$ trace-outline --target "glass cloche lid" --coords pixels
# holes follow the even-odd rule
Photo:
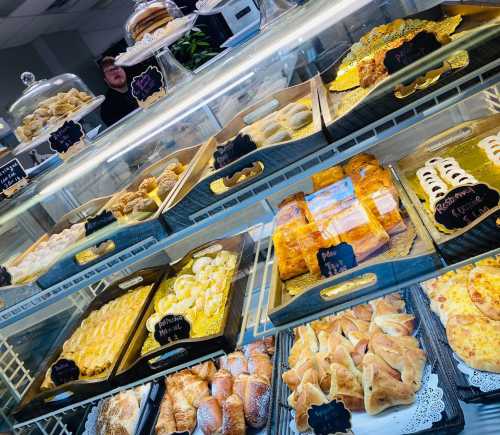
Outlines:
[[[165,28],[170,21],[183,16],[182,12],[176,4],[171,0],[133,0],[136,4],[134,11],[128,19],[125,25],[125,34],[128,45],[131,45],[140,40],[147,34],[152,34],[160,29]]]
[[[21,97],[12,104],[8,110],[9,122],[14,129],[19,142],[29,142],[39,135],[47,126],[58,121],[67,115],[79,109],[95,97],[94,95],[78,76],[68,73],[59,75],[49,79],[37,80],[32,72],[23,72],[20,79],[26,87],[23,92]]]

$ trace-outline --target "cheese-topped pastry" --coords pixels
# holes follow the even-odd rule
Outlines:
[[[469,273],[468,290],[471,300],[481,311],[486,316],[494,320],[500,320],[500,268],[489,266],[478,266]]]

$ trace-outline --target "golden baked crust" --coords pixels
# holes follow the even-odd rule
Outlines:
[[[470,366],[477,369],[498,373],[500,372],[500,322],[496,321],[484,316],[464,315],[455,315],[449,318],[446,329],[449,344],[456,353],[461,358]]]
[[[479,309],[486,316],[494,320],[500,320],[500,268],[489,266],[479,266],[470,271],[468,282],[468,290],[471,300]]]

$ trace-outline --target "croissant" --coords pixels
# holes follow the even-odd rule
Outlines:
[[[205,362],[197,365],[191,368],[191,371],[201,379],[205,381],[212,382],[212,380],[214,376],[217,371],[217,369],[215,365],[212,361],[207,361]]]
[[[250,374],[258,375],[265,379],[269,382],[271,382],[273,369],[273,365],[268,355],[266,354],[252,354],[248,360],[248,369]]]
[[[368,304],[362,304],[360,305],[354,306],[350,311],[355,318],[369,322],[371,321],[373,311],[370,305]]]
[[[243,403],[239,396],[233,394],[224,401],[222,408],[223,415],[222,430],[222,435],[244,435],[246,432],[245,416],[244,415]]]
[[[169,393],[165,393],[160,406],[159,414],[157,422],[155,427],[155,431],[156,435],[169,435],[176,431],[176,424],[174,414],[172,399]]]
[[[227,399],[232,393],[233,387],[233,378],[231,374],[226,370],[222,369],[215,373],[213,377],[211,388],[211,392],[212,396],[218,400],[222,406],[223,401]]]
[[[285,382],[291,391],[295,391],[302,380],[305,373],[310,369],[314,369],[318,378],[317,382],[319,382],[319,378],[314,364],[312,359],[305,359],[303,363],[293,368],[286,371],[282,375],[283,382]]]
[[[415,392],[419,390],[421,386],[421,379],[426,360],[424,351],[411,345],[409,348],[404,341],[398,341],[398,337],[393,337],[382,334],[377,334],[372,337],[371,344],[374,352],[387,362],[393,368],[399,371],[401,375],[402,382],[412,387]]]
[[[168,388],[168,391],[171,395],[173,406],[174,416],[176,423],[177,431],[182,432],[186,431],[191,432],[193,431],[196,425],[196,411],[195,407],[191,405],[180,387],[175,382],[171,382]]]
[[[244,355],[241,351],[237,351],[223,357],[219,360],[220,364],[220,367],[224,369],[229,371],[233,376],[237,376],[243,373],[248,373],[248,362]]]
[[[413,403],[415,399],[413,388],[409,385],[397,380],[388,372],[380,368],[375,355],[371,353],[367,353],[363,361],[363,378],[364,400],[365,408],[368,414],[375,415],[390,407],[398,405],[407,405]]]
[[[244,402],[244,413],[246,421],[251,427],[258,429],[263,428],[267,421],[271,398],[271,390],[270,383],[266,380],[254,375],[250,375],[249,379],[248,379]]]
[[[297,398],[300,390],[301,392],[302,390],[298,388],[302,387],[300,386],[310,383],[310,384],[319,385],[319,377],[316,369],[310,368],[304,372],[300,382],[296,389],[288,398],[288,403],[290,407],[295,407]]]
[[[203,433],[205,435],[213,435],[220,434],[222,430],[222,410],[220,405],[218,401],[213,397],[205,397],[200,401],[200,405],[197,411],[197,417],[198,425]]]
[[[181,379],[183,387],[183,392],[186,398],[190,404],[196,408],[198,408],[200,401],[204,398],[210,396],[210,392],[208,387],[208,383],[197,376],[191,373],[186,373]]]

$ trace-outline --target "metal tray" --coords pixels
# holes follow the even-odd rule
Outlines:
[[[454,388],[459,399],[468,403],[486,403],[500,400],[500,389],[484,392],[469,383],[465,374],[460,371],[457,366],[457,362],[453,356],[453,351],[449,345],[445,329],[438,317],[430,310],[429,301],[420,286],[417,286],[412,289],[412,293],[417,309],[421,317],[428,326],[430,341],[435,350],[438,355],[444,370],[449,378],[451,383]]]
[[[149,414],[143,416],[144,422],[140,431],[135,435],[156,435],[155,428],[159,415],[160,406],[166,389],[163,378],[159,383],[160,387],[154,403],[149,410]],[[275,340],[275,352],[272,358],[273,364],[273,369],[271,385],[271,405],[276,401],[276,387],[278,383],[277,377],[278,379],[279,370],[278,363],[279,345],[278,340]],[[265,428],[257,430],[247,426],[246,431],[247,435],[270,435],[275,434],[274,430],[275,424],[273,421],[273,407],[272,407],[269,414],[267,423]]]
[[[404,98],[396,98],[394,91],[395,87],[401,83],[407,84],[424,75],[425,71],[420,70],[411,65],[383,80],[374,87],[368,95],[342,116],[336,117],[332,109],[334,94],[328,90],[328,84],[335,78],[338,68],[343,60],[343,56],[321,74],[323,85],[318,87],[322,115],[330,140],[335,141],[343,138],[375,122],[382,121],[385,117],[403,109],[407,106],[417,107],[416,111],[420,112],[426,109],[426,97],[440,88],[444,87],[498,59],[500,55],[500,24],[497,19],[500,14],[500,7],[492,4],[445,2],[440,5],[419,13],[406,17],[433,20],[439,20],[447,16],[458,14],[463,15],[463,20],[455,32],[470,31],[470,35],[465,36],[458,41],[451,42],[449,48],[443,48],[450,51],[452,47],[461,50],[461,41],[475,41],[481,33],[485,36],[479,44],[467,49],[469,56],[469,64],[462,68],[449,71],[445,73],[434,83],[424,89],[418,89],[412,94]],[[429,70],[440,67],[442,61],[436,62],[434,52],[418,61],[419,66]],[[402,120],[415,115],[415,108],[397,117]],[[388,121],[376,128],[383,130],[394,121]],[[467,83],[462,85],[463,89],[475,83]],[[497,18],[496,23],[487,24]],[[369,138],[374,132],[367,132]]]
[[[190,168],[183,184],[177,190],[171,207],[165,209],[163,217],[169,229],[175,231],[188,227],[197,220],[193,215],[223,199],[228,197],[250,185],[254,179],[263,178],[286,167],[291,163],[325,146],[327,142],[322,130],[321,118],[317,93],[317,79],[312,79],[307,82],[279,91],[265,98],[239,114],[229,122],[226,127],[207,142],[201,152],[202,156]],[[279,109],[308,95],[312,97],[313,121],[314,133],[305,137],[260,148],[249,153],[221,169],[210,172],[209,167],[211,158],[218,145],[225,142],[238,134],[247,124],[245,120],[251,118],[250,124]],[[222,183],[236,174],[255,165],[258,167],[255,174],[234,185],[222,193],[214,193],[210,186],[215,182]]]
[[[248,233],[243,233],[233,237],[214,241],[206,244],[192,251],[182,259],[170,266],[164,278],[173,276],[191,259],[194,254],[215,245],[221,245],[223,249],[237,252],[239,256],[237,266],[229,292],[221,330],[219,333],[204,337],[184,339],[169,343],[141,356],[141,348],[148,335],[146,323],[150,315],[154,313],[154,303],[150,303],[145,312],[116,371],[116,375],[113,380],[114,385],[125,385],[160,372],[172,367],[207,355],[222,349],[226,352],[232,351],[236,346],[241,327],[242,317],[242,310],[248,276],[244,271],[249,267],[253,258],[254,242]]]
[[[444,234],[437,229],[432,219],[414,190],[405,174],[413,168],[417,166],[418,162],[422,162],[430,158],[432,145],[440,143],[452,146],[482,134],[495,127],[500,129],[500,114],[462,123],[435,136],[420,145],[414,153],[397,163],[397,172],[409,197],[442,256],[451,264],[491,250],[500,246],[500,229],[496,222],[500,215],[500,206],[493,208],[465,227],[450,234]]]
[[[418,301],[414,300],[412,289],[405,289],[401,293],[406,303],[406,312],[416,315],[416,334],[422,348],[426,352],[427,360],[432,368],[432,372],[437,374],[439,379],[438,385],[443,391],[443,399],[445,406],[441,420],[433,424],[432,428],[415,433],[420,434],[436,434],[449,435],[461,432],[465,424],[463,412],[441,364],[441,355],[437,353],[431,344],[429,327],[417,309]],[[280,371],[277,377],[277,391],[272,411],[278,424],[272,434],[281,435],[293,435],[288,423],[292,420],[291,409],[287,404],[287,399],[289,392],[287,385],[283,382],[281,377],[282,373],[288,369],[288,362],[289,352],[293,343],[293,331],[289,329],[278,333],[279,350],[278,366]],[[383,428],[374,428],[374,433],[383,432]],[[392,410],[397,413],[397,406]],[[356,432],[355,426],[352,431]],[[376,418],[373,423],[376,425]]]
[[[273,260],[268,315],[273,325],[282,325],[348,301],[354,297],[366,295],[373,291],[394,285],[433,271],[441,267],[440,259],[428,234],[397,179],[393,178],[394,184],[399,193],[402,205],[408,216],[405,220],[415,228],[416,238],[408,255],[403,257],[383,258],[383,253],[361,263],[356,267],[329,278],[320,280],[294,297],[288,294],[279,276],[277,260]],[[266,267],[270,267],[270,260],[268,256]]]
[[[37,283],[43,290],[79,273],[90,267],[146,239],[151,238],[158,241],[170,234],[160,218],[163,209],[168,207],[173,198],[175,187],[165,199],[155,213],[148,215],[142,220],[135,220],[125,224],[114,223],[85,238],[67,251],[48,271],[38,278]],[[89,203],[99,204],[100,208],[95,212],[102,211],[111,205],[120,195],[126,191],[136,190],[143,179],[150,176],[158,175],[169,162],[176,159],[185,164],[193,163],[198,158],[201,147],[198,145],[193,147],[185,148],[174,152],[150,166],[137,175],[131,183],[122,191],[112,196],[95,200]],[[186,169],[176,185],[181,185],[189,169]],[[77,209],[77,211],[87,206],[87,204]],[[88,260],[81,260],[87,256]]]
[[[73,322],[64,338],[52,352],[24,395],[20,403],[13,412],[13,416],[18,422],[28,420],[44,413],[50,412],[93,396],[110,390],[112,386],[111,381],[126,350],[132,336],[142,318],[147,307],[156,289],[165,273],[164,267],[146,269],[136,272],[129,276],[114,283],[102,293],[96,297],[81,316]],[[104,376],[88,380],[76,380],[45,391],[40,390],[47,371],[50,367],[60,356],[64,342],[69,339],[85,318],[93,311],[98,309],[110,301],[124,294],[139,285],[147,285],[153,284],[148,296],[145,301],[143,306],[138,310],[136,319],[129,332],[129,336],[123,344],[117,359]]]

